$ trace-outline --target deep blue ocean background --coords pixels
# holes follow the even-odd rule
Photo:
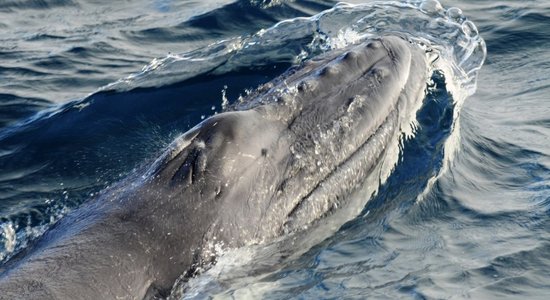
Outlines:
[[[91,0],[1,0],[0,5],[0,265],[40,235],[59,218],[117,182],[152,162],[174,138],[207,117],[223,110],[224,105],[284,72],[289,67],[323,49],[305,49],[313,41],[300,39],[299,31],[266,30],[282,21],[292,22],[331,9],[337,2],[318,0],[215,0],[205,1],[145,0],[123,1]],[[346,223],[338,232],[312,248],[265,271],[242,274],[199,275],[186,298],[201,299],[216,295],[220,298],[313,299],[393,299],[397,298],[430,299],[466,298],[481,299],[547,299],[550,294],[550,55],[550,1],[440,0],[444,8],[457,7],[475,24],[487,47],[486,60],[477,77],[477,92],[457,106],[444,85],[454,80],[438,73],[418,115],[419,128],[415,136],[404,143],[401,161],[360,216]],[[254,35],[261,36],[262,46],[253,45],[226,60],[232,44]],[[335,14],[326,20],[332,27],[350,21],[347,16]],[[385,20],[380,11],[366,20]],[[390,18],[376,26],[385,27],[392,23]],[[445,142],[454,137],[454,144]]]

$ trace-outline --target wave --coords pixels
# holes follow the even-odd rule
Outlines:
[[[324,4],[322,1],[298,1],[294,2],[288,1],[271,1],[266,3],[259,1],[240,0],[192,17],[178,24],[167,27],[154,27],[136,31],[126,32],[126,35],[131,39],[137,42],[145,40],[154,42],[189,41],[206,40],[211,42],[229,35],[242,35],[251,34],[263,28],[269,27],[278,22],[286,19],[298,16],[309,16],[323,10],[330,8],[333,4],[327,0]]]
[[[49,102],[45,100],[36,98],[24,98],[11,94],[0,94],[0,129],[14,123],[23,118],[28,117],[34,114],[39,111],[44,109],[49,106]]]
[[[141,71],[103,88],[121,91],[139,87],[156,87],[182,81],[199,74],[212,73],[221,73],[242,68],[258,67],[270,62],[290,63],[295,64],[329,50],[339,48],[382,33],[399,34],[435,52],[448,66],[437,66],[441,68],[450,68],[448,75],[456,79],[453,83],[460,85],[455,92],[470,95],[475,91],[475,78],[486,56],[486,48],[473,23],[467,20],[458,8],[443,9],[438,1],[409,1],[409,3],[391,2],[375,2],[371,4],[352,5],[343,3],[312,17],[286,20],[250,36],[243,36],[217,42],[205,48],[181,54],[171,54],[164,58],[154,60]]]

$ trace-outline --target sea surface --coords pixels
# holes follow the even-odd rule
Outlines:
[[[207,0],[144,0],[122,1],[92,0],[1,0],[0,5],[0,266],[66,214],[112,185],[151,164],[173,139],[212,114],[220,113],[241,96],[311,57],[380,34],[397,33],[432,51],[437,59],[424,103],[417,115],[416,131],[403,141],[399,163],[371,198],[360,215],[351,220],[325,240],[283,259],[262,245],[223,253],[216,266],[185,283],[173,296],[177,299],[233,298],[238,299],[450,299],[549,299],[550,283],[550,1],[427,0],[423,1],[352,1],[348,4],[319,0]],[[257,260],[241,261],[245,253],[260,255]]]

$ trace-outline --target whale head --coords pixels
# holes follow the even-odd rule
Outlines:
[[[129,177],[60,221],[38,241],[31,253],[14,262],[0,277],[0,289],[7,298],[73,298],[76,294],[95,299],[111,299],[119,296],[146,299],[168,296],[175,282],[182,274],[191,275],[197,267],[207,266],[220,247],[235,247],[274,240],[277,236],[300,236],[293,233],[312,233],[303,229],[309,227],[325,229],[320,220],[338,220],[341,224],[353,216],[341,213],[353,206],[350,195],[362,187],[377,184],[383,179],[380,170],[392,162],[393,145],[398,144],[423,100],[429,68],[422,50],[398,37],[384,36],[315,58],[260,87],[230,111],[210,117],[178,138],[141,179]],[[296,245],[307,247],[301,239]]]
[[[385,160],[389,145],[398,141],[422,102],[429,74],[425,54],[421,49],[398,37],[385,36],[334,51],[309,61],[261,87],[231,111],[210,117],[176,140],[170,150],[157,161],[151,176],[156,184],[155,189],[171,201],[158,201],[172,205],[171,209],[183,211],[173,223],[203,224],[195,228],[202,239],[215,240],[229,246],[240,246],[244,244],[264,241],[288,232],[300,230],[346,205],[346,196],[363,184],[365,179]]]

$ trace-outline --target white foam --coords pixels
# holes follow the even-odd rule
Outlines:
[[[4,251],[0,252],[0,261],[2,261],[10,254],[15,250],[16,242],[16,233],[13,222],[8,222],[0,225],[1,232],[0,237],[0,241],[3,241],[4,247]]]

